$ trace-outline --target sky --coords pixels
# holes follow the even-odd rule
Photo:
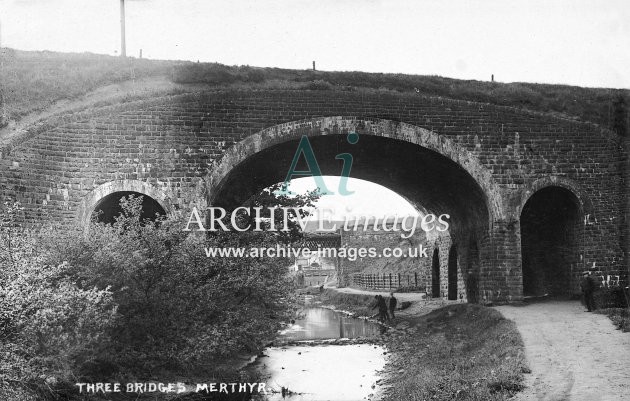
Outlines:
[[[317,209],[323,213],[322,218],[329,218],[334,221],[343,221],[347,216],[350,221],[350,216],[372,216],[376,217],[399,216],[411,216],[419,213],[409,201],[388,188],[365,180],[349,177],[345,188],[353,194],[341,196],[338,192],[340,176],[322,176],[327,189],[334,194],[322,195],[315,203]],[[313,177],[304,177],[291,180],[289,188],[291,192],[303,194],[318,188]],[[313,214],[311,218],[318,218],[319,214]]]
[[[620,0],[285,0],[126,0],[127,54],[137,56],[141,48],[145,58],[217,62],[225,64],[303,69],[311,68],[314,59],[319,70],[356,71],[433,75],[489,81],[492,74],[498,82],[529,82],[566,84],[593,87],[630,88],[630,0]],[[120,0],[0,0],[0,29],[2,46],[26,50],[43,50],[116,54],[120,48]]]

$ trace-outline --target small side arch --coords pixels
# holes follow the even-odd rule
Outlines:
[[[558,296],[565,297],[575,293],[580,270],[583,270],[583,256],[581,251],[584,247],[585,236],[584,225],[592,209],[588,199],[575,183],[568,179],[557,177],[545,177],[533,183],[528,190],[523,193],[519,213],[521,245],[523,292],[524,296]]]
[[[585,216],[591,214],[593,209],[592,204],[589,198],[576,182],[568,178],[556,176],[548,176],[537,179],[525,187],[521,194],[520,201],[516,214],[520,216],[527,201],[538,191],[546,187],[560,187],[568,190],[576,197],[579,202],[580,213]]]
[[[106,197],[119,192],[133,192],[148,196],[153,200],[169,215],[173,213],[173,208],[166,194],[162,191],[145,182],[134,180],[117,180],[105,183],[92,190],[88,195],[83,198],[78,211],[77,220],[82,227],[87,227],[90,221],[92,214],[99,203]]]

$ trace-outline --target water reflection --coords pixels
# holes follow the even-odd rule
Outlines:
[[[349,317],[339,312],[324,308],[313,307],[304,309],[300,314],[300,319],[296,320],[294,324],[280,333],[280,338],[288,340],[314,340],[319,339],[342,338],[373,337],[380,334],[385,330],[383,326],[366,320]]]
[[[265,350],[266,357],[260,359],[258,363],[268,378],[267,383],[268,391],[273,392],[263,399],[270,401],[293,401],[346,400],[353,401],[366,399],[370,394],[376,391],[379,370],[383,368],[385,362],[384,349],[380,346],[376,346],[369,344],[341,345],[297,346],[285,348],[272,347]],[[289,390],[292,394],[283,396],[282,388]]]

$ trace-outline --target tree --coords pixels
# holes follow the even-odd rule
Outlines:
[[[315,202],[320,196],[317,191],[312,191],[303,195],[299,194],[293,196],[281,195],[277,195],[277,191],[281,188],[283,184],[275,184],[265,189],[258,194],[252,197],[246,202],[244,206],[252,208],[261,207],[261,215],[264,220],[262,227],[265,230],[269,230],[271,225],[271,208],[278,208],[273,215],[274,225],[277,229],[284,226],[284,217],[283,210],[287,210],[288,231],[277,231],[278,240],[285,244],[295,244],[301,241],[303,237],[303,233],[300,225],[300,221],[304,221],[310,215],[310,211],[315,207]],[[245,219],[245,224],[255,225],[252,215],[247,215],[242,217]]]

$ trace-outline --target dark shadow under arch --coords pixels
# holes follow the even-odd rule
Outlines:
[[[416,209],[437,216],[449,214],[449,237],[454,238],[482,238],[488,235],[492,219],[505,216],[501,194],[489,171],[475,156],[449,138],[423,128],[399,122],[376,119],[362,119],[351,117],[323,117],[314,119],[289,122],[271,127],[245,138],[228,149],[209,172],[205,180],[208,205],[230,210],[242,205],[253,195],[272,185],[285,180],[298,150],[306,137],[318,165],[317,174],[339,176],[347,164],[337,155],[352,155],[352,165],[349,176],[379,184],[397,193],[411,203]],[[298,153],[298,162],[293,171],[312,171],[303,153]],[[439,283],[435,296],[444,296]],[[349,140],[351,134],[358,133],[358,141]],[[335,193],[339,188],[327,188]]]
[[[433,298],[437,298],[441,296],[440,281],[440,263],[439,250],[436,245],[433,253],[432,264],[432,296]]]
[[[478,278],[480,267],[479,249],[476,241],[471,241],[469,245],[467,262],[466,283],[466,289],[467,301],[470,303],[477,303],[479,300],[479,285]]]
[[[452,245],[449,252],[448,265],[448,300],[457,300],[458,290],[457,286],[458,276],[458,259],[456,246]]]
[[[415,144],[396,139],[372,135],[362,135],[356,144],[349,144],[345,135],[323,135],[308,138],[322,174],[339,176],[344,163],[335,157],[339,154],[347,153],[353,156],[350,177],[371,181],[390,189],[402,196],[419,209],[437,215],[450,214],[451,232],[486,232],[489,225],[488,203],[483,190],[468,172],[452,160],[436,152]],[[264,188],[284,180],[298,147],[299,139],[279,143],[260,150],[231,168],[222,179],[221,183],[214,186],[208,200],[211,205],[230,209],[241,205],[251,196]],[[309,170],[302,156],[295,170]],[[338,188],[327,188],[335,193]]]
[[[115,222],[115,218],[123,211],[119,201],[124,197],[127,197],[131,195],[138,197],[142,197],[142,209],[141,220],[149,219],[150,220],[155,220],[157,215],[163,216],[167,214],[162,206],[154,199],[147,195],[138,192],[128,191],[118,191],[110,194],[101,199],[95,206],[93,212],[96,216],[97,221],[102,223],[111,224]]]
[[[575,194],[565,188],[556,186],[549,186],[541,189],[532,195],[523,207],[520,219],[523,284],[523,292],[525,296],[565,296],[570,295],[579,267],[579,246],[581,235],[581,218],[580,203]]]

